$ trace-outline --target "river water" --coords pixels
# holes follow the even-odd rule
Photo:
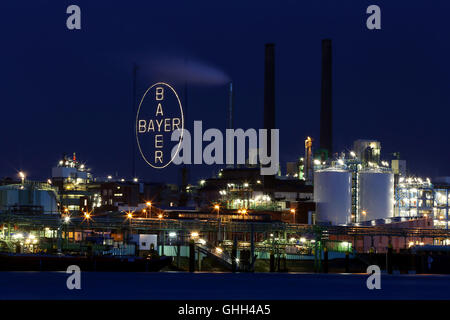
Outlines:
[[[369,290],[366,285],[367,275],[363,274],[311,274],[289,273],[202,273],[168,272],[145,273],[111,272],[81,272],[81,290],[67,290],[66,281],[70,275],[63,272],[0,272],[0,299],[108,299],[159,299],[163,300],[230,299],[279,299],[283,300],[352,299],[450,299],[450,275],[381,275],[381,290]]]

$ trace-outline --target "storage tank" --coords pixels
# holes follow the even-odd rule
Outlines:
[[[39,183],[26,182],[25,184],[15,184],[0,186],[0,212],[5,212],[10,211],[10,212],[27,214],[28,213],[34,213],[53,214],[58,213],[57,202],[58,202],[56,190],[49,186]]]
[[[316,221],[324,223],[327,222],[335,225],[351,223],[351,173],[346,170],[334,168],[321,169],[314,172],[314,200],[316,203]]]
[[[394,208],[394,175],[389,172],[383,172],[375,169],[373,170],[365,170],[358,173],[358,193],[359,215],[360,221],[364,221],[387,218],[392,217]]]

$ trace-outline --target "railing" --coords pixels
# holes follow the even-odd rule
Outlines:
[[[232,257],[225,250],[219,251],[218,252],[217,248],[212,245],[208,243],[196,243],[196,245],[201,252],[205,254],[214,256],[216,258],[222,262],[224,262],[229,267],[233,266],[232,265]]]

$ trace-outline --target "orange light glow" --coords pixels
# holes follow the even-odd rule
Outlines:
[[[85,220],[89,222],[90,219],[92,219],[92,214],[91,216],[92,210],[91,212],[87,211],[82,213],[84,214],[84,217],[83,221]]]

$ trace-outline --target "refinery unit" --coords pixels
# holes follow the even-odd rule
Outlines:
[[[149,254],[154,249],[161,255],[177,256],[177,267],[181,257],[213,257],[234,271],[238,263],[243,270],[254,270],[256,255],[262,260],[270,260],[270,270],[274,269],[274,256],[285,259],[294,259],[300,255],[313,256],[315,263],[324,257],[323,250],[347,254],[351,253],[384,252],[390,246],[399,251],[422,245],[448,246],[450,242],[449,223],[449,179],[444,177],[433,182],[428,178],[413,177],[406,171],[406,162],[398,155],[389,161],[382,158],[381,141],[366,139],[356,140],[349,151],[339,153],[333,150],[331,62],[331,39],[322,40],[322,87],[319,143],[317,149],[313,137],[306,137],[304,154],[296,161],[286,164],[286,175],[261,176],[259,165],[228,166],[219,170],[216,176],[202,179],[192,185],[184,181],[181,186],[141,181],[135,177],[128,179],[113,175],[98,178],[75,156],[63,156],[51,170],[51,177],[44,183],[27,181],[22,173],[21,182],[3,180],[0,187],[0,215],[2,226],[0,239],[9,246],[13,244],[18,252],[39,252],[38,246],[49,251],[86,253],[101,255]],[[263,128],[270,130],[275,128],[275,45],[267,44],[265,50],[264,104]],[[228,128],[233,128],[233,85],[229,85]]]
[[[316,218],[318,222],[329,222],[335,225],[357,223],[365,221],[394,217],[394,175],[391,169],[387,166],[380,166],[375,162],[364,162],[358,159],[358,156],[353,151],[349,153],[347,159],[344,154],[339,158],[328,163],[316,161],[314,172],[314,197],[316,204]]]
[[[437,178],[436,183],[432,183],[430,179],[406,175],[406,161],[395,159],[390,162],[379,160],[381,147],[378,141],[367,141],[368,147],[357,152],[351,151],[347,154],[343,153],[333,160],[325,162],[314,160],[314,200],[316,204],[316,220],[320,222],[344,225],[384,219],[388,221],[394,217],[404,218],[403,221],[413,218],[429,217],[433,219],[434,227],[448,229],[448,216],[449,202],[448,191],[449,187],[448,178]],[[354,150],[361,150],[358,146],[361,140],[357,140],[354,146]],[[378,156],[373,158],[373,149]]]

